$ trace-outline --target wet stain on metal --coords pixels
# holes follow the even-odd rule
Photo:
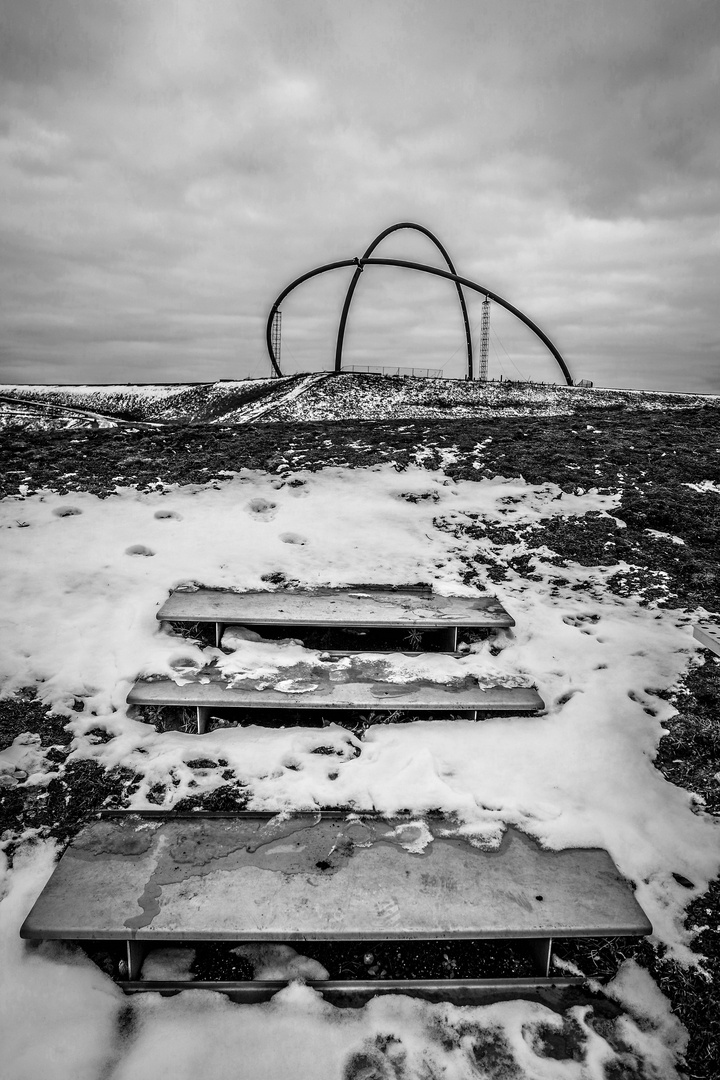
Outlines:
[[[124,924],[128,929],[135,930],[150,924],[155,916],[159,913],[160,909],[159,900],[162,894],[162,890],[161,886],[150,881],[147,884],[144,891],[138,899],[138,903],[144,914],[127,919]]]
[[[232,872],[244,866],[290,875],[308,875],[308,884],[314,884],[313,875],[325,877],[337,873],[358,848],[386,845],[403,850],[405,856],[428,857],[433,845],[428,842],[422,850],[410,850],[408,846],[417,843],[421,830],[406,822],[397,828],[380,821],[340,821],[334,824],[329,836],[327,829],[314,831],[323,818],[319,813],[302,819],[277,817],[264,821],[227,824],[222,828],[217,820],[204,827],[204,822],[174,823],[178,835],[162,835],[157,838],[156,862],[137,902],[142,912],[125,920],[124,925],[130,930],[135,931],[148,927],[160,911],[163,887],[205,876],[218,871]],[[133,826],[124,823],[122,844],[115,844],[117,850],[124,845],[124,855],[143,854],[148,851],[154,837],[150,835],[148,843],[144,836],[136,851],[132,850]],[[108,855],[107,845],[93,843],[86,850],[97,855]]]
[[[73,846],[73,855],[82,860],[91,860],[97,857],[106,858],[118,857],[119,859],[141,855],[150,850],[153,844],[158,824],[145,822],[139,827],[135,820],[119,822],[113,821],[98,822],[92,830],[79,835]]]

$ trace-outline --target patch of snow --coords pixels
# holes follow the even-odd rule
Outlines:
[[[140,979],[144,981],[190,981],[194,978],[190,970],[195,957],[195,950],[187,947],[163,947],[151,949],[143,962]]]
[[[413,854],[421,854],[433,840],[433,834],[424,820],[418,820],[400,824],[395,829],[392,834],[404,849]]]
[[[125,1006],[124,995],[99,968],[78,951],[59,943],[45,943],[34,949],[18,937],[21,923],[53,870],[57,852],[54,843],[28,844],[16,853],[13,871],[8,870],[5,854],[0,850],[0,1029],[4,1080],[37,1080],[51,1075],[54,1080],[94,1080],[105,1075],[116,1054],[116,1033],[120,1015]]]
[[[653,980],[648,971],[631,959],[624,962],[616,976],[605,988],[605,993],[620,1003],[627,1012],[636,1018],[637,1024],[625,1020],[622,1026],[630,1031],[634,1042],[647,1051],[650,1043],[659,1035],[661,1045],[671,1052],[659,1054],[654,1063],[660,1075],[665,1075],[665,1070],[671,1071],[677,1055],[684,1054],[688,1041],[687,1033],[679,1019],[672,1011],[668,1001]]]
[[[720,484],[714,481],[705,480],[698,483],[685,483],[683,485],[697,492],[704,493],[716,493],[720,494]]]
[[[669,540],[674,544],[680,546],[685,546],[685,542],[683,539],[671,534],[650,528],[643,530],[649,535],[658,540]]]
[[[253,967],[253,978],[257,980],[302,980],[325,981],[329,979],[329,974],[326,968],[316,960],[300,954],[290,946],[283,944],[249,944],[239,946],[231,951],[236,955],[247,960]]]
[[[40,747],[41,739],[39,735],[26,732],[17,736],[11,745],[0,753],[0,785],[9,783],[14,784],[19,780],[31,786],[48,782],[49,778],[47,771],[43,752]]]

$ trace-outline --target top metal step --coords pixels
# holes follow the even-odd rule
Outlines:
[[[181,589],[174,591],[158,611],[157,619],[161,621],[272,626],[412,628],[427,630],[454,628],[498,628],[515,626],[515,622],[495,597],[449,597],[437,595],[430,590],[404,590],[327,589],[230,592],[212,589]]]

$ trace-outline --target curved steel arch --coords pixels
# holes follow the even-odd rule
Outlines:
[[[445,248],[434,234],[420,224],[409,222],[400,222],[384,230],[373,240],[364,253],[349,284],[341,314],[336,344],[335,363],[335,373],[342,371],[342,353],[347,320],[352,300],[363,269],[363,263],[371,257],[373,252],[386,237],[396,231],[406,229],[417,231],[428,237],[440,252],[445,260],[449,270],[454,275],[458,274]],[[457,279],[455,283],[461,308],[465,331],[468,369],[468,379],[473,379],[473,357],[471,331],[462,285]]]
[[[573,385],[573,379],[562,356],[552,342],[537,325],[522,312],[497,294],[477,283],[453,273],[434,267],[405,260],[368,258],[364,259],[355,258],[326,264],[302,275],[289,284],[280,294],[271,308],[266,325],[266,345],[271,364],[276,374],[280,377],[283,376],[274,353],[271,336],[272,323],[281,303],[292,290],[305,281],[335,269],[352,266],[362,268],[366,265],[385,265],[409,268],[451,280],[492,300],[513,314],[533,331],[550,351],[561,369],[568,385]]]

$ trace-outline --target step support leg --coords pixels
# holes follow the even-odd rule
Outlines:
[[[531,939],[529,943],[535,968],[535,974],[544,977],[549,977],[550,962],[552,947],[552,938],[541,938],[539,939]]]
[[[222,638],[222,636],[224,629],[224,623],[216,622],[215,625],[215,647],[219,649]]]
[[[208,706],[196,706],[197,720],[197,733],[201,735],[206,733],[208,729],[210,718],[211,708]]]
[[[143,962],[145,949],[141,942],[128,940],[126,943],[127,947],[127,957],[128,981],[135,981],[139,980]]]

